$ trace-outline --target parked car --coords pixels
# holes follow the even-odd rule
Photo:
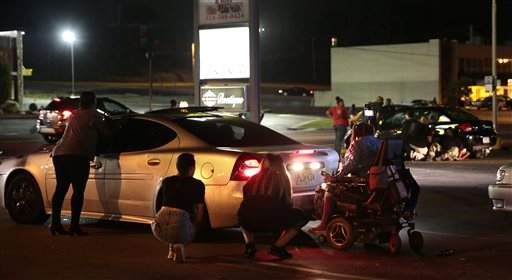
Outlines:
[[[210,227],[215,228],[237,226],[237,211],[242,199],[242,189],[249,178],[260,172],[262,157],[268,153],[279,154],[284,160],[292,186],[292,197],[294,205],[307,211],[313,208],[313,200],[316,187],[324,181],[320,171],[334,172],[338,166],[338,155],[333,149],[302,144],[264,126],[235,117],[203,112],[194,112],[193,108],[178,108],[110,118],[109,122],[114,136],[102,140],[98,147],[98,154],[91,166],[88,184],[85,193],[83,216],[101,219],[149,223],[160,208],[161,197],[160,186],[163,178],[177,174],[176,161],[179,154],[189,152],[195,155],[197,168],[194,177],[204,182],[206,186],[206,204]],[[53,165],[48,150],[41,150],[22,157],[10,158],[0,164],[0,205],[6,208],[14,221],[21,223],[32,223],[44,221],[51,210],[51,199],[56,187],[56,179]],[[69,195],[64,204],[63,213],[69,214]]]
[[[65,129],[70,116],[79,108],[79,97],[58,97],[53,99],[44,109],[40,110],[36,125],[36,129],[48,143],[52,144],[57,142],[61,137]],[[106,97],[97,97],[97,111],[103,115],[108,117],[118,115],[130,113],[134,113],[133,111],[124,105],[116,101]]]
[[[493,205],[493,210],[500,211],[512,211],[512,164],[509,164],[502,166],[498,169],[496,179],[496,183],[488,186],[488,193]]]
[[[279,88],[278,93],[279,95],[288,96],[312,96],[314,95],[314,91],[313,90],[309,90],[305,88],[301,87],[290,87],[292,88],[280,89]]]
[[[434,134],[443,135],[447,128],[454,128],[458,130],[458,134],[467,149],[471,152],[472,156],[480,158],[486,157],[490,153],[491,147],[496,144],[496,134],[491,121],[487,121],[481,120],[464,109],[441,106],[420,106],[402,107],[392,110],[383,116],[379,128],[379,134],[383,136],[394,135],[398,135],[402,132],[400,130],[405,119],[405,113],[410,110],[413,114],[414,118],[418,119],[422,116],[426,116],[429,121],[428,125],[434,132]]]
[[[499,95],[501,96],[497,96],[497,106],[498,110],[504,110],[512,108],[512,99],[511,99],[507,96]],[[477,109],[487,109],[491,110],[492,108],[492,96],[488,96],[473,103],[473,106]]]

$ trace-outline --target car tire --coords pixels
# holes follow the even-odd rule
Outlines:
[[[41,192],[34,178],[29,174],[25,173],[15,174],[12,179],[9,180],[6,190],[6,207],[11,218],[16,222],[22,224],[37,224],[45,222],[48,217],[45,212]]]
[[[50,144],[54,144],[59,141],[62,136],[63,135],[42,135],[45,141]]]

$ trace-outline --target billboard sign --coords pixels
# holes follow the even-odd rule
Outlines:
[[[199,25],[203,26],[206,25],[218,24],[233,23],[245,23],[249,21],[249,0],[199,0]]]
[[[249,27],[235,27],[233,28],[225,28],[207,29],[199,30],[200,52],[200,79],[238,79],[249,78],[250,74],[250,62]]]
[[[224,110],[229,111],[236,111],[240,112],[246,110],[246,104],[245,91],[243,86],[214,87],[209,86],[201,87],[201,106],[206,106],[211,107],[215,106],[220,107],[224,107]]]

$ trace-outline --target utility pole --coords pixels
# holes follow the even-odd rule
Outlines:
[[[249,118],[252,122],[259,123],[260,121],[260,71],[259,38],[259,9],[258,0],[250,0],[250,22],[249,26],[250,40],[250,87],[248,99],[248,110],[250,115]]]
[[[146,53],[146,57],[148,60],[148,73],[149,91],[149,111],[152,111],[152,107],[153,91],[153,87],[152,68],[152,60],[153,54],[151,50],[148,50]]]
[[[492,118],[494,129],[497,130],[497,99],[496,95],[497,79],[497,72],[496,59],[497,61],[496,52],[496,17],[497,9],[496,0],[492,0]]]

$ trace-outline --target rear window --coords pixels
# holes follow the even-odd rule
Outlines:
[[[297,144],[299,143],[281,134],[266,127],[247,121],[237,118],[203,117],[197,118],[186,118],[175,120],[178,125],[202,140],[211,145],[218,147],[239,147],[262,146],[272,146]]]
[[[67,110],[73,110],[78,108],[79,106],[79,99],[77,98],[72,98],[74,99],[68,98],[63,98],[61,99],[55,99],[53,100],[47,105],[46,110],[58,111]]]
[[[470,113],[461,109],[455,108],[456,109],[451,109],[446,112],[449,118],[450,118],[452,122],[458,122],[456,123],[467,122],[477,121],[479,120],[477,117]]]

